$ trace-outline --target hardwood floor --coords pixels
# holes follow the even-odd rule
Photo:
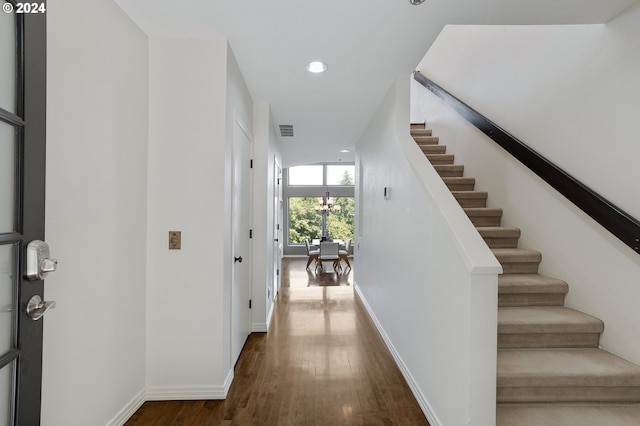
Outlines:
[[[268,333],[252,333],[246,343],[235,369],[235,378],[225,401],[184,401],[146,402],[126,424],[128,426],[147,425],[294,425],[298,426],[353,425],[429,425],[385,345],[353,289],[353,271],[346,270],[341,274],[305,271],[306,259],[284,259],[282,268],[283,280]]]

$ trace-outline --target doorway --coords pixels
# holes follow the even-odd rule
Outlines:
[[[236,363],[251,329],[251,242],[250,235],[251,225],[250,221],[251,211],[251,180],[250,167],[252,143],[252,137],[246,126],[236,117],[234,121],[233,133],[232,192],[232,247],[233,265],[232,269],[231,348],[232,365]]]

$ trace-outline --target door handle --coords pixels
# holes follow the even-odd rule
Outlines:
[[[240,257],[234,257],[234,263],[238,262],[241,263],[242,263],[243,260],[242,256],[238,256]]]
[[[39,295],[34,295],[29,301],[27,305],[27,315],[35,321],[36,321],[43,317],[45,313],[52,309],[56,306],[56,301],[43,301]]]

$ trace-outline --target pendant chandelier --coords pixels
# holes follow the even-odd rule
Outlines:
[[[340,205],[334,204],[334,200],[330,196],[328,190],[324,197],[318,197],[318,203],[315,207],[315,210],[319,211],[324,214],[329,214],[332,212],[336,212],[340,210]]]

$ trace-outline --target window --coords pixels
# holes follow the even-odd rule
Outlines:
[[[314,186],[323,185],[323,165],[308,165],[306,166],[299,166],[289,167],[288,172],[288,184],[294,186]]]
[[[329,235],[336,239],[344,241],[354,238],[354,228],[355,206],[355,202],[353,197],[336,197],[334,200],[335,205],[340,207],[339,209],[334,211],[327,216],[327,230]]]
[[[303,254],[305,240],[318,240],[325,236],[344,241],[354,238],[355,208],[355,165],[342,163],[319,164],[295,166],[289,167],[285,175],[285,185],[282,191],[286,201],[285,206],[285,228],[286,242],[284,250],[285,254]]]
[[[355,169],[355,165],[326,165],[326,185],[331,186],[350,186],[354,185]]]
[[[318,202],[317,197],[289,197],[289,218],[289,244],[304,244],[305,240],[319,239],[322,234],[322,215],[315,209]]]
[[[352,164],[330,164],[326,165],[315,165],[293,166],[288,168],[288,186],[353,186],[355,179],[355,166]]]

